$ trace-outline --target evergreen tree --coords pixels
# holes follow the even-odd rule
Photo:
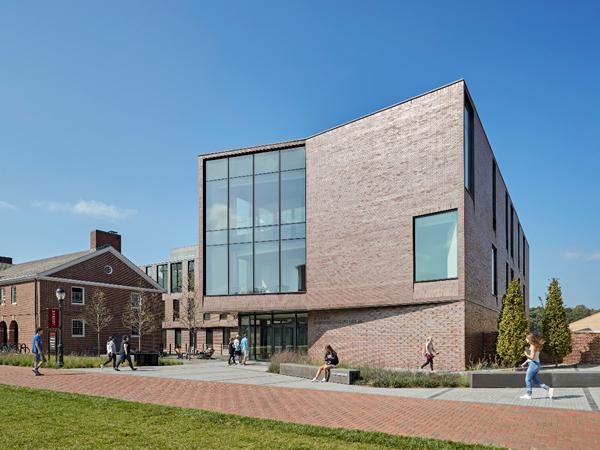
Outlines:
[[[505,295],[503,301],[499,323],[499,332],[496,350],[501,359],[508,365],[515,366],[519,361],[523,359],[526,343],[525,339],[528,333],[529,327],[527,319],[525,315],[524,301],[522,296],[519,279],[511,282]]]
[[[548,288],[543,319],[544,338],[545,340],[544,351],[548,353],[554,360],[555,364],[565,356],[571,352],[571,333],[568,324],[565,308],[563,302],[561,289],[557,279],[553,277]]]

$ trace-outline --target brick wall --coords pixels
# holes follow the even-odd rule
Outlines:
[[[435,360],[435,369],[464,369],[464,302],[447,303],[413,306],[308,312],[309,354],[316,358],[322,358],[325,345],[330,344],[338,353],[342,361],[349,361],[355,364],[365,364],[386,367],[402,367],[415,368],[423,364],[422,349],[428,335],[432,335],[434,339],[434,347],[441,353]]]
[[[10,285],[2,285],[6,293],[6,301],[5,305],[0,305],[0,329],[6,328],[7,343],[25,343],[30,349],[32,339],[35,332],[36,325],[35,320],[35,282],[27,282]],[[11,286],[16,287],[17,299],[16,305],[11,303]],[[0,332],[0,341],[4,341],[4,337]],[[0,342],[1,346],[5,342]]]
[[[572,352],[563,359],[563,363],[570,364],[600,364],[600,333],[588,332],[578,332],[576,333],[572,333]]]

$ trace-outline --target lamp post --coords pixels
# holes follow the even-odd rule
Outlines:
[[[56,297],[58,301],[59,309],[59,331],[57,351],[57,364],[58,368],[63,367],[64,363],[63,358],[63,344],[62,327],[63,321],[62,306],[62,302],[64,301],[66,294],[63,288],[58,288],[56,291]]]

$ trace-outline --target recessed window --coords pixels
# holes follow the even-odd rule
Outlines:
[[[82,305],[85,303],[84,292],[84,288],[80,287],[72,287],[71,290],[71,303],[75,305]]]
[[[85,337],[85,321],[83,320],[77,319],[73,319],[72,322],[72,337]]]
[[[17,302],[17,291],[16,286],[12,286],[11,289],[11,304],[16,304]]]
[[[492,286],[492,295],[497,296],[498,292],[497,267],[497,250],[495,246],[492,246],[491,261],[491,266],[492,270],[491,274]]]
[[[457,211],[453,210],[414,218],[414,260],[415,264],[414,275],[415,282],[443,280],[457,278],[458,253],[457,244]]]
[[[493,160],[492,169],[492,227],[495,232],[496,230],[496,209],[497,199],[496,188],[497,168],[495,160]]]
[[[152,266],[148,266],[145,268],[145,272],[147,276],[152,277]]]
[[[175,347],[180,349],[182,341],[181,333],[181,329],[175,329],[175,334],[174,338],[175,342]]]
[[[195,265],[193,259],[192,261],[188,261],[188,275],[187,279],[188,283],[188,291],[194,291],[195,279]]]
[[[203,314],[203,318],[206,322],[207,321],[211,319],[211,313],[205,313]]]
[[[515,214],[513,205],[511,205],[510,210],[510,249],[511,257],[514,263],[514,220]]]
[[[210,329],[206,329],[206,342],[207,346],[212,347],[213,345],[213,329],[209,328]]]
[[[166,289],[167,285],[167,264],[157,265],[157,282],[161,288]]]
[[[171,293],[178,293],[182,292],[182,263],[180,262],[170,264],[171,272]]]
[[[509,199],[508,192],[505,192],[505,242],[507,253],[509,249]]]
[[[4,287],[2,288],[0,288],[0,305],[5,305],[6,303],[6,291]]]
[[[174,299],[173,302],[173,309],[172,320],[175,321],[179,320],[180,316],[180,304],[178,299]]]
[[[507,262],[505,265],[505,293],[508,289],[509,283],[509,266]]]
[[[228,317],[227,313],[222,313],[219,315],[219,319],[222,320],[227,320],[227,315]]]
[[[517,246],[518,266],[520,269],[521,265],[521,238],[520,234],[521,227],[520,229],[520,224],[517,223]]]
[[[474,112],[465,92],[464,115],[464,181],[465,187],[469,192],[473,193],[474,183]]]
[[[141,294],[137,292],[132,292],[130,297],[131,301],[131,307],[134,309],[139,309],[141,304]]]

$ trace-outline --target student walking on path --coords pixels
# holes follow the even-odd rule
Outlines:
[[[230,337],[228,345],[229,356],[228,365],[236,364],[235,359],[235,355],[234,338]]]
[[[127,360],[132,371],[133,370],[138,370],[134,366],[131,357],[129,340],[128,336],[123,336],[120,351],[119,358],[115,367],[114,370],[119,371],[119,367],[121,363],[125,360]]]
[[[234,340],[234,354],[236,358],[237,356],[237,362],[241,364],[241,348],[240,337],[241,336],[237,335]],[[235,359],[234,357],[234,361],[235,363]]]
[[[110,336],[106,344],[107,358],[107,360],[102,364],[101,364],[100,368],[103,369],[105,365],[106,365],[112,361],[113,370],[116,366],[116,345],[112,336]]]
[[[324,372],[324,377],[319,381],[324,382],[328,382],[330,378],[330,370],[336,367],[339,363],[339,359],[337,354],[330,345],[326,345],[325,350],[325,356],[324,358],[325,364],[319,367],[315,376],[311,381],[313,382],[317,382],[320,375]]]
[[[439,354],[439,352],[436,352],[433,346],[433,337],[429,336],[424,346],[422,354],[426,358],[426,362],[419,368],[423,369],[428,365],[430,365],[430,370],[433,371],[433,360],[435,356]]]
[[[248,339],[246,334],[245,333],[242,339],[241,338],[241,342],[242,360],[241,361],[244,366],[245,364],[246,366],[249,353],[249,344]]]
[[[32,344],[32,351],[34,355],[34,367],[32,370],[35,375],[39,376],[43,374],[39,372],[39,369],[46,360],[43,351],[42,337],[43,333],[43,329],[38,327],[34,336]]]
[[[540,355],[544,342],[541,338],[534,334],[530,334],[526,337],[526,341],[529,345],[529,349],[524,353],[527,359],[522,365],[522,367],[528,364],[525,381],[526,385],[526,394],[520,397],[521,399],[530,400],[532,393],[532,388],[534,383],[539,385],[543,389],[547,391],[548,398],[552,399],[554,394],[554,389],[545,384],[539,379],[538,375],[540,368]]]

